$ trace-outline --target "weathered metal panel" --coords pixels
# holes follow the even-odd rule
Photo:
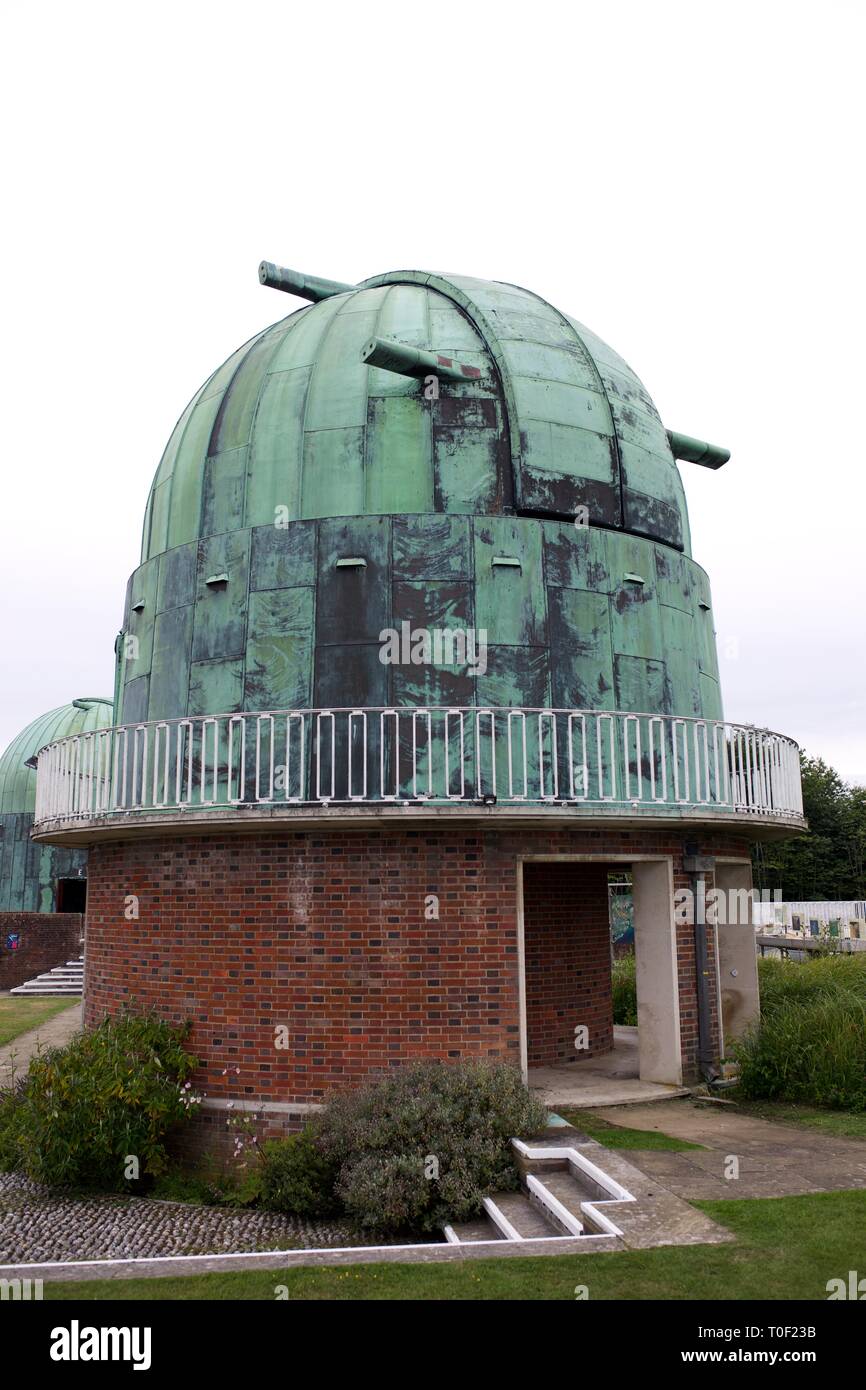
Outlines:
[[[195,617],[192,656],[195,661],[240,656],[244,650],[250,562],[250,531],[236,531],[204,540],[200,543],[197,556]],[[208,579],[223,574],[229,576],[225,582],[208,584]]]
[[[364,446],[364,426],[346,428],[321,429],[305,435],[301,509],[302,517],[315,517],[363,514],[365,493]]]
[[[179,710],[185,708],[187,700],[194,611],[192,604],[173,608],[157,615],[154,626],[153,649],[149,695],[148,717],[152,720],[174,718]]]
[[[369,397],[368,403],[367,432],[365,451],[365,511],[373,514],[386,511],[429,512],[434,510],[433,456],[430,405],[417,392],[412,396]]]
[[[360,643],[339,646],[331,645],[317,647],[315,655],[315,705],[319,707],[380,707],[388,703],[389,668],[380,662],[380,643]]]
[[[168,522],[166,544],[171,547],[195,541],[199,538],[199,527],[201,511],[201,498],[208,441],[220,406],[219,394],[202,399],[192,414],[174,469],[171,485],[171,504]],[[157,552],[151,546],[149,554],[153,555]]]
[[[666,708],[666,672],[664,662],[640,657],[614,654],[614,676],[615,708],[638,712],[664,712]]]
[[[197,546],[191,543],[167,551],[160,557],[156,607],[158,612],[193,603],[195,595],[195,582]]]
[[[379,632],[389,624],[390,603],[389,588],[389,553],[390,525],[387,517],[358,517],[323,522],[320,529],[318,563],[316,633],[317,646],[379,640]],[[365,566],[357,568],[340,568],[337,561],[357,556],[365,561]]]
[[[297,521],[287,526],[265,525],[252,529],[250,591],[277,589],[297,586],[314,585],[316,576],[316,548],[317,532],[316,523],[309,521]]]
[[[550,703],[550,684],[549,655],[547,647],[490,645],[487,649],[487,670],[476,677],[476,697],[478,705],[505,708],[522,705],[531,707],[546,706]]]
[[[682,609],[663,604],[660,608],[663,648],[665,654],[667,677],[667,696],[664,708],[671,713],[680,716],[698,716],[702,712],[694,617]]]
[[[200,534],[205,537],[241,527],[244,519],[244,499],[247,473],[248,445],[224,451],[206,460],[204,475]]]
[[[241,659],[235,659],[193,662],[190,668],[189,703],[188,711],[190,715],[232,712],[243,708],[243,682],[244,664]]]
[[[556,708],[615,709],[613,655],[611,642],[610,601],[606,594],[568,588],[551,588],[548,593],[550,621],[552,703]]]
[[[149,672],[151,663],[153,626],[155,616],[159,560],[154,558],[138,568],[134,576],[130,591],[130,610],[125,621],[125,631],[128,636],[136,639],[137,646],[127,645],[124,679],[128,682]]]
[[[660,622],[656,589],[653,547],[631,538],[613,535],[609,549],[611,592],[611,628],[614,654],[633,656],[652,659],[662,652]]]
[[[393,518],[393,573],[395,579],[468,579],[472,571],[472,550],[469,518],[461,516],[428,514]]]
[[[542,565],[542,541],[540,528],[533,521],[502,517],[490,517],[474,521],[476,606],[476,627],[487,631],[489,644],[525,647],[547,645],[546,607]],[[517,559],[520,567],[497,565],[493,560]]]
[[[597,527],[576,527],[572,524],[551,521],[543,524],[544,546],[544,563],[546,582],[549,587],[558,586],[607,593],[611,587],[605,533]]]
[[[303,462],[304,427],[304,410],[311,372],[309,365],[291,370],[269,373],[265,379],[250,451],[246,498],[246,523],[253,526],[275,523],[278,508],[287,508],[280,516],[300,517]]]
[[[500,510],[505,486],[505,471],[509,464],[506,435],[500,405],[495,399],[467,393],[441,397],[432,403],[432,435],[435,475],[435,495],[432,509],[455,513],[482,513]]]

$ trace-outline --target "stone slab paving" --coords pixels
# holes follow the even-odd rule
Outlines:
[[[684,1200],[774,1197],[866,1188],[866,1140],[841,1137],[749,1116],[731,1106],[680,1100],[643,1106],[600,1108],[592,1112],[611,1123],[631,1128],[655,1130],[706,1148],[680,1152],[641,1150],[630,1150],[636,1165]],[[739,1175],[735,1180],[724,1177],[729,1156],[739,1159]]]
[[[44,1049],[66,1045],[82,1026],[82,1007],[80,999],[69,1008],[49,1019],[0,1048],[0,1090],[8,1086],[14,1074],[19,1075],[25,1071],[31,1058],[40,1046]]]

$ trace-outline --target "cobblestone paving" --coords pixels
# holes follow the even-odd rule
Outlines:
[[[117,1196],[83,1197],[57,1196],[16,1174],[0,1174],[0,1264],[118,1258],[151,1258],[167,1255],[210,1254],[357,1245],[363,1243],[337,1222],[312,1222],[286,1215]]]

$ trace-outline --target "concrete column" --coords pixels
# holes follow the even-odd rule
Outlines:
[[[682,1065],[677,968],[676,929],[674,916],[672,863],[667,861],[637,862],[632,864],[640,1079],[663,1084],[682,1085]]]
[[[741,1036],[748,1026],[758,1018],[760,1009],[755,935],[751,912],[752,871],[750,862],[727,863],[716,861],[715,886],[721,895],[717,905],[717,957],[719,964],[719,987],[721,1006],[722,1046]]]

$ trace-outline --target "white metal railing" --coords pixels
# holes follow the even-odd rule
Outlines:
[[[484,803],[504,807],[527,804],[635,808],[651,813],[673,808],[802,817],[799,751],[793,740],[767,730],[703,719],[610,711],[426,707],[292,710],[230,714],[134,724],[69,736],[41,749],[38,759],[35,823],[78,821],[133,812],[170,813],[244,806]]]

